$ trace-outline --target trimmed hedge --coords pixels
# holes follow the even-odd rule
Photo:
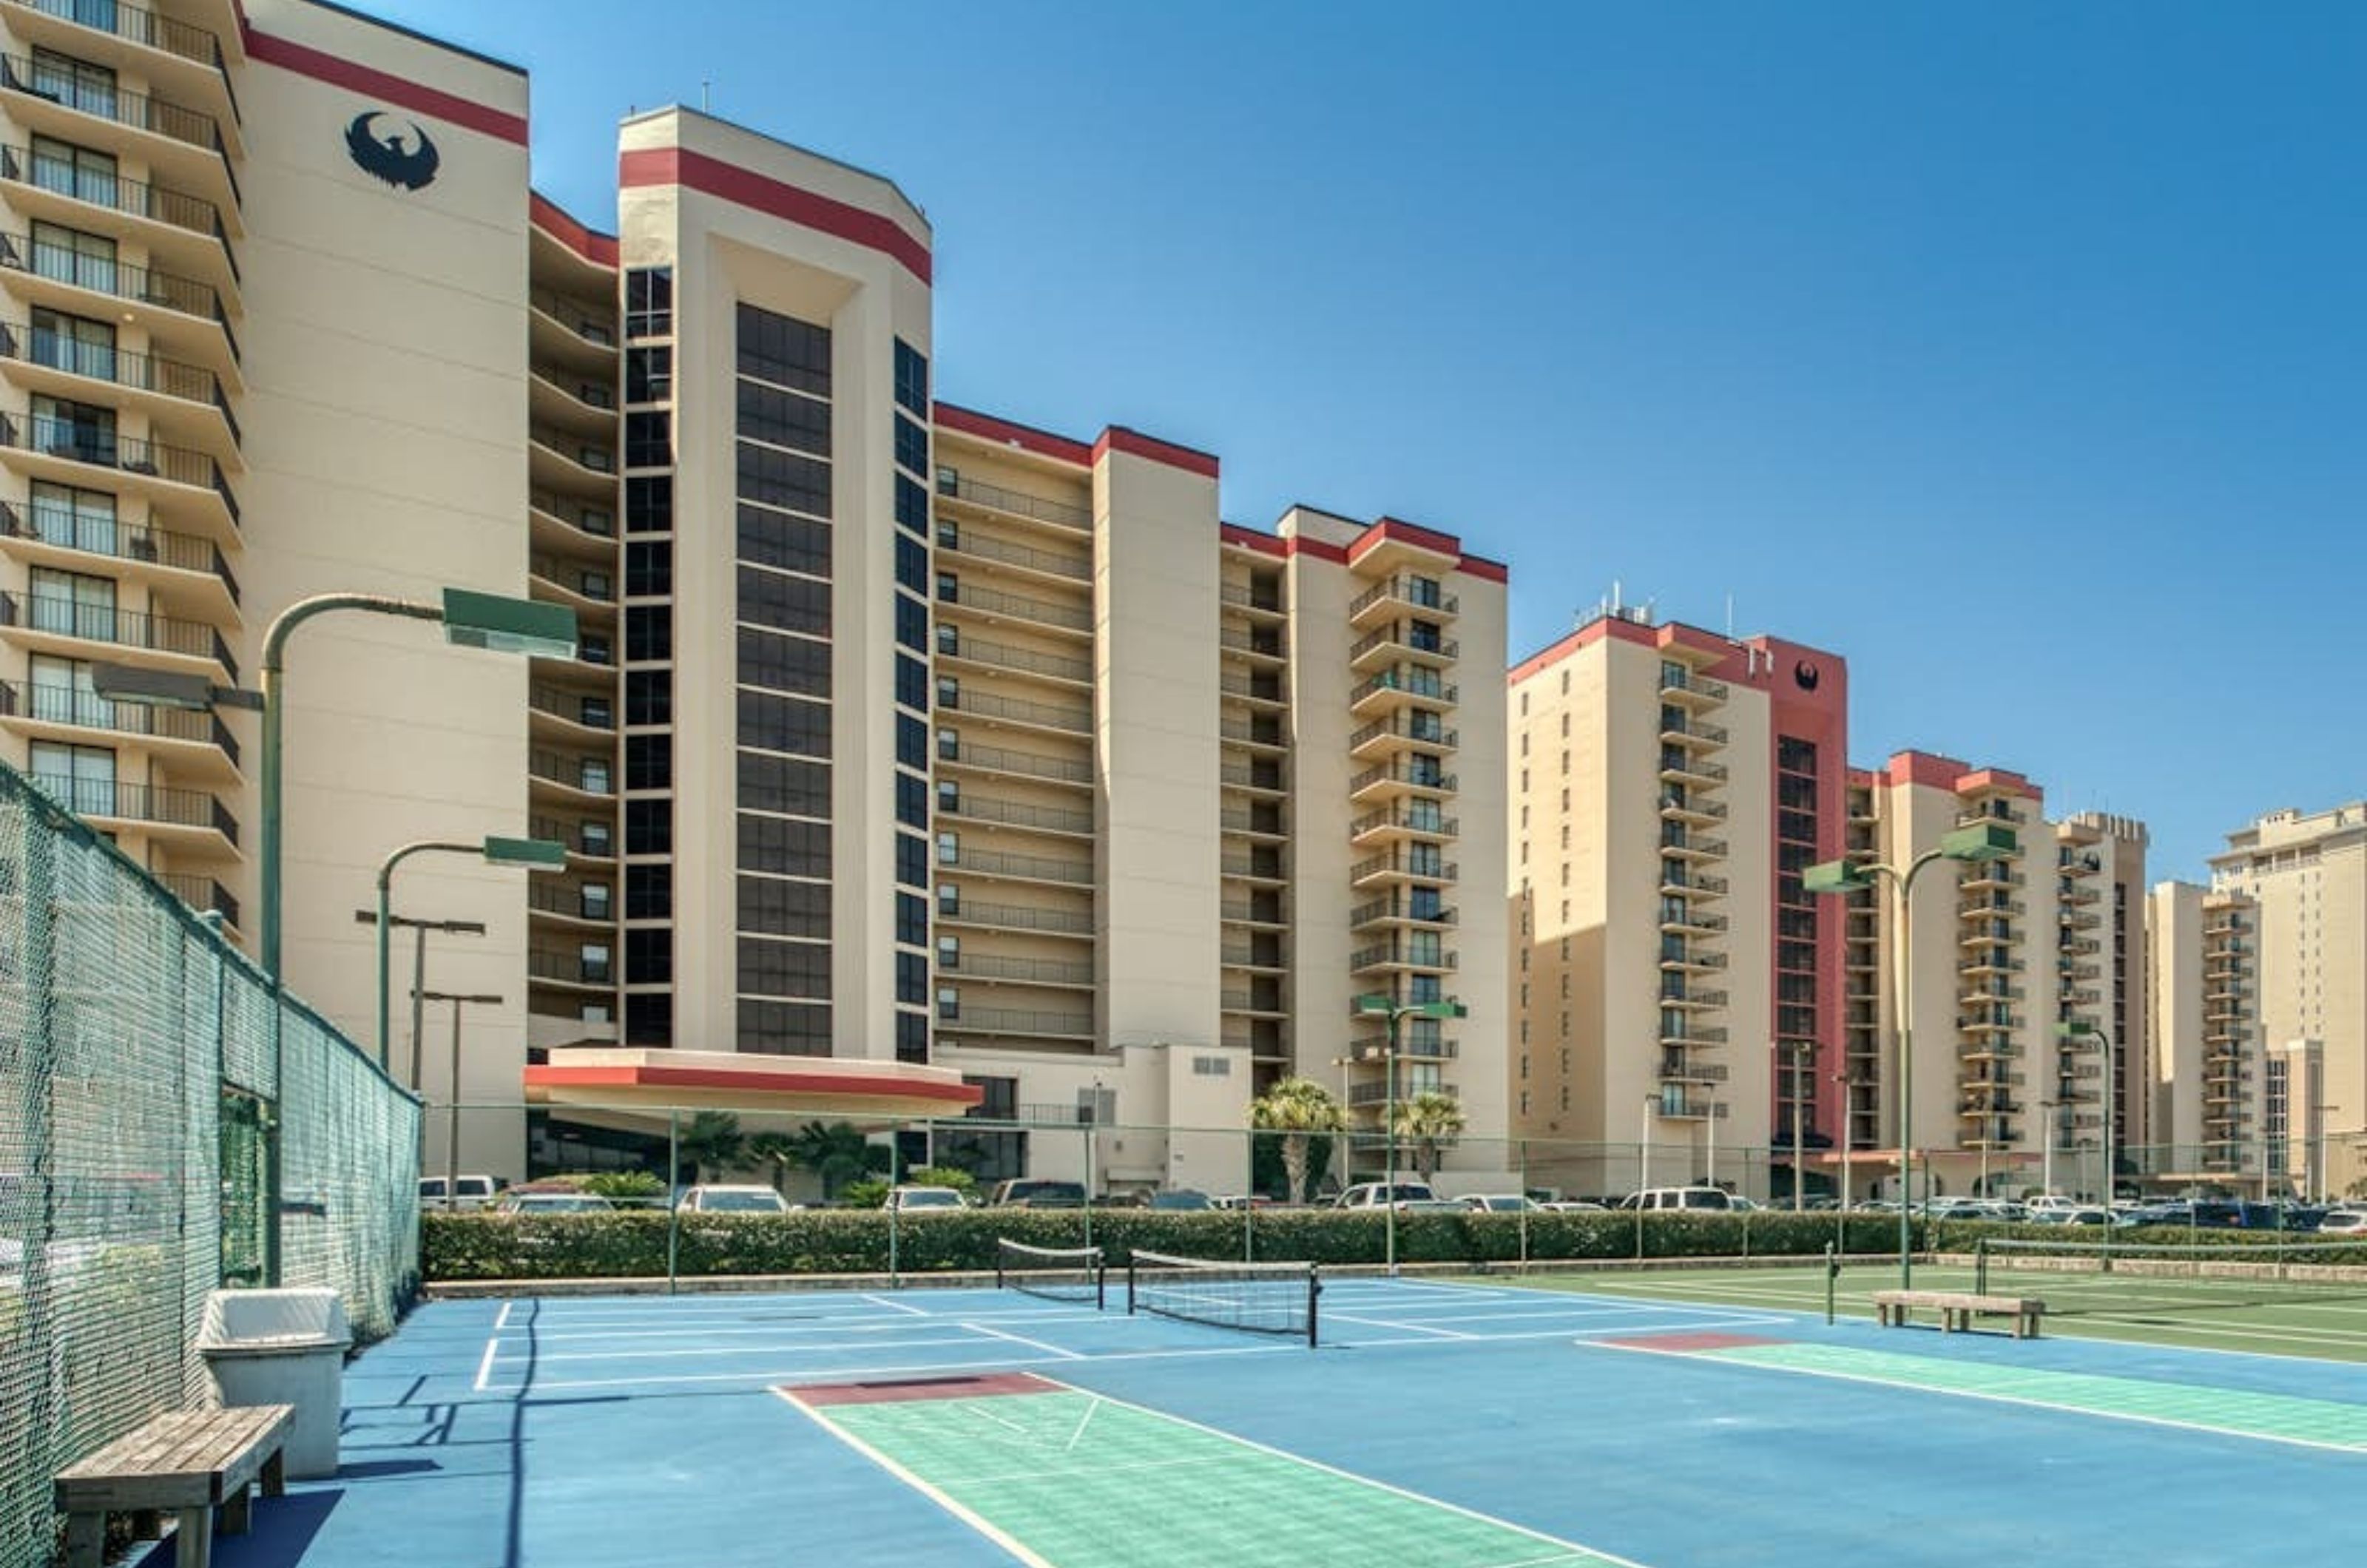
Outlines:
[[[422,1263],[429,1281],[665,1277],[670,1214],[625,1212],[598,1214],[423,1213]],[[1092,1236],[1113,1264],[1124,1264],[1134,1248],[1180,1256],[1228,1259],[1243,1257],[1245,1235],[1254,1259],[1377,1266],[1386,1257],[1386,1216],[1378,1211],[1270,1210],[1251,1214],[1097,1209],[1091,1215]],[[1840,1229],[1836,1214],[1761,1212],[1740,1214],[1585,1213],[1545,1213],[1527,1215],[1527,1255],[1531,1260],[1820,1256]],[[889,1269],[889,1215],[880,1211],[821,1211],[774,1215],[679,1215],[674,1271],[681,1275],[880,1273]],[[1087,1215],[1082,1211],[1002,1209],[903,1217],[897,1230],[897,1264],[911,1273],[993,1269],[998,1236],[1051,1247],[1083,1244]],[[1516,1261],[1522,1255],[1522,1215],[1422,1213],[1398,1215],[1398,1257],[1402,1262],[1480,1265]],[[1849,1215],[1845,1250],[1879,1253],[1896,1246],[1894,1216]]]

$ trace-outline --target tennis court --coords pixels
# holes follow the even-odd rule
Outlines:
[[[344,1473],[256,1512],[256,1533],[216,1542],[221,1568],[647,1563],[1040,1563],[1082,1568],[1176,1563],[1523,1565],[2054,1561],[2218,1564],[2259,1555],[2261,1499],[2276,1499],[2280,1551],[2334,1552],[2354,1534],[2339,1499],[2367,1484],[2367,1367],[2083,1339],[1881,1330],[1861,1314],[1825,1324],[1819,1277],[1813,1312],[1743,1297],[1686,1299],[1687,1281],[1651,1275],[1528,1284],[1347,1278],[1323,1280],[1318,1349],[1277,1318],[1261,1334],[1127,1310],[1122,1269],[1111,1271],[1105,1306],[986,1288],[530,1298],[431,1303],[347,1370]]]

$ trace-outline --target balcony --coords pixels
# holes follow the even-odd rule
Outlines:
[[[538,364],[531,368],[527,378],[529,419],[535,423],[552,431],[563,430],[610,446],[615,442],[617,424],[617,394],[612,378],[614,367],[605,367],[609,374],[596,378],[583,373],[569,373]]]
[[[2092,884],[2082,880],[2078,881],[2065,880],[2058,888],[2058,903],[2070,906],[2083,906],[2100,902],[2101,891]]]
[[[566,818],[542,814],[529,815],[528,823],[529,836],[566,844],[571,861],[581,860],[588,863],[586,869],[604,867],[616,859],[610,810],[584,818]]]
[[[1728,1040],[1728,1031],[1723,1026],[1702,1025],[1675,1030],[1663,1027],[1658,1036],[1660,1045],[1669,1048],[1699,1047],[1706,1048],[1725,1045]]]
[[[38,594],[27,597],[0,592],[0,626],[18,635],[28,645],[85,658],[90,650],[69,646],[74,642],[99,643],[126,649],[210,663],[234,685],[239,680],[238,667],[221,633],[209,623],[118,610],[109,605],[87,604],[60,595]]]
[[[1287,924],[1279,896],[1249,898],[1225,898],[1220,901],[1220,919],[1221,923],[1280,929]]]
[[[1354,1083],[1349,1086],[1347,1100],[1351,1108],[1361,1109],[1384,1106],[1390,1097],[1387,1084],[1377,1081]],[[1416,1081],[1401,1083],[1398,1089],[1397,1098],[1402,1100],[1420,1093],[1436,1093],[1451,1098],[1459,1098],[1459,1086],[1453,1083],[1424,1083]],[[1380,1141],[1376,1132],[1370,1140],[1376,1145]],[[1399,1139],[1401,1151],[1408,1140]],[[1401,1152],[1399,1158],[1403,1161],[1409,1157]]]
[[[1091,734],[1093,725],[1093,710],[1087,705],[1050,704],[973,689],[951,688],[939,685],[937,709],[1018,726],[1076,735]]]
[[[1653,1108],[1653,1114],[1664,1120],[1691,1121],[1726,1120],[1731,1114],[1728,1101],[1712,1100],[1707,1097],[1663,1093]]]
[[[230,164],[234,143],[214,115],[187,104],[74,76],[32,58],[0,55],[0,92],[7,93],[10,114],[17,126],[35,136],[54,137],[146,163],[153,171],[208,193],[216,203],[233,209],[241,197]]]
[[[139,831],[191,853],[228,854],[237,848],[239,823],[212,794],[203,791],[147,785],[101,779],[60,777],[35,773],[32,782],[59,804],[112,832]]]
[[[1443,798],[1455,791],[1455,776],[1433,767],[1421,766],[1419,760],[1367,768],[1351,779],[1350,800],[1356,805],[1370,805],[1404,796]]]
[[[1090,531],[1093,518],[1086,508],[960,477],[955,469],[940,468],[934,491],[941,500],[952,500],[1027,520],[1081,531]]]
[[[21,220],[51,221],[80,230],[101,229],[148,248],[151,265],[169,265],[202,278],[221,294],[234,315],[240,281],[228,226],[217,203],[187,189],[92,173],[66,159],[33,156],[28,145],[0,146],[0,181],[9,184],[8,198]]]
[[[1658,733],[1664,746],[1680,747],[1697,751],[1721,748],[1728,742],[1729,735],[1725,728],[1683,713],[1663,713]]]
[[[1244,611],[1255,615],[1280,616],[1287,614],[1279,584],[1243,584],[1227,581],[1219,584],[1219,601],[1225,606]]]
[[[1690,795],[1681,790],[1665,792],[1659,799],[1659,815],[1663,820],[1695,826],[1704,826],[1727,819],[1729,808],[1724,802]]]
[[[974,618],[991,625],[1009,621],[1090,637],[1093,630],[1093,612],[1089,606],[1065,604],[988,589],[940,576],[936,596],[936,604],[964,618]]]
[[[1218,632],[1219,648],[1226,651],[1254,661],[1278,665],[1287,660],[1286,641],[1280,627],[1247,629],[1231,626],[1220,626]]]
[[[1958,886],[1963,892],[1982,892],[2010,890],[2025,886],[2028,879],[2025,873],[2014,868],[2007,861],[1968,862],[1962,866]]]
[[[1278,987],[1247,988],[1228,987],[1219,990],[1220,1010],[1229,1013],[1281,1017],[1286,1013]]]
[[[1027,752],[961,740],[949,748],[941,742],[936,757],[939,763],[968,769],[1081,784],[1093,783],[1093,763],[1085,760]]]
[[[1047,550],[1014,543],[940,521],[935,537],[939,548],[957,558],[1006,567],[1023,574],[1077,582],[1091,582],[1093,564],[1088,555]]]
[[[1352,760],[1369,761],[1410,750],[1433,750],[1442,753],[1455,750],[1458,743],[1457,732],[1444,726],[1435,716],[1419,711],[1367,723],[1351,735],[1349,748]]]
[[[583,692],[537,683],[528,687],[529,710],[558,721],[562,730],[583,731],[582,739],[595,745],[602,733],[614,731],[617,722],[612,700],[606,694]]]
[[[1290,742],[1280,722],[1262,716],[1254,718],[1226,715],[1219,717],[1219,736],[1222,740],[1245,747],[1277,751],[1286,751]]]
[[[553,364],[613,381],[617,356],[617,328],[614,299],[596,302],[575,299],[545,288],[528,291],[530,357],[538,363]]]
[[[1438,903],[1434,897],[1422,904],[1392,894],[1369,900],[1353,908],[1350,915],[1351,928],[1410,926],[1433,929],[1455,923],[1455,911]]]
[[[612,961],[565,950],[530,949],[527,957],[527,976],[534,984],[562,986],[572,989],[609,992],[615,988],[616,977]]]
[[[1408,609],[1431,617],[1450,618],[1459,614],[1457,597],[1444,592],[1435,581],[1406,574],[1395,574],[1356,594],[1348,606],[1348,619],[1352,627],[1361,630]]]
[[[1662,895],[1685,896],[1705,899],[1724,897],[1730,889],[1727,878],[1701,871],[1697,866],[1688,866],[1681,871],[1673,869],[1664,861],[1662,865],[1659,886]]]
[[[208,876],[174,873],[151,873],[156,879],[192,910],[201,913],[210,910],[219,912],[227,926],[235,929],[241,926],[240,906],[235,897],[217,880]]]
[[[941,1003],[937,1018],[940,1032],[946,1034],[1025,1036],[1090,1041],[1094,1036],[1093,1013],[1084,1012],[957,1006],[949,1012]]]
[[[937,967],[943,976],[966,980],[1000,981],[1073,988],[1094,986],[1094,965],[1089,961],[1052,960],[962,952],[950,963],[941,957]]]
[[[2027,913],[2024,901],[1996,895],[1985,898],[1960,900],[1957,906],[1957,915],[1960,919],[1976,919],[1991,918],[2007,919],[2020,918]]]
[[[606,803],[614,795],[614,774],[607,757],[572,755],[543,750],[532,750],[529,754],[528,771],[530,782],[565,795]]]
[[[189,96],[199,97],[232,128],[236,127],[239,113],[220,38],[207,28],[122,0],[8,0],[4,15],[17,39],[34,48],[52,48],[83,60],[144,77]]]
[[[1724,931],[1728,929],[1729,921],[1726,916],[1694,908],[1690,903],[1680,900],[1665,901],[1659,912],[1659,928],[1664,933],[1697,936]]]
[[[1727,683],[1682,667],[1663,664],[1659,690],[1662,699],[1699,710],[1726,702],[1730,694]]]
[[[594,894],[582,886],[554,885],[548,878],[530,878],[527,888],[527,907],[534,915],[546,917],[544,924],[560,923],[605,931],[617,925],[617,908],[613,898],[603,889]]]
[[[946,874],[1022,881],[1091,886],[1095,876],[1091,860],[1073,860],[1007,852],[962,849],[949,858],[940,853],[940,867]]]
[[[1959,828],[1979,826],[1990,823],[2000,823],[2015,827],[2026,826],[2028,819],[2028,813],[2003,798],[1992,798],[1963,806],[1954,825]]]
[[[145,584],[153,591],[196,598],[209,616],[235,621],[240,612],[241,588],[219,546],[210,539],[168,529],[126,524],[107,517],[80,515],[45,502],[33,502],[21,513],[14,503],[0,502],[0,536],[11,552],[36,565],[52,565],[74,570],[86,570],[92,556],[124,564],[118,580]]]
[[[1278,940],[1263,942],[1224,942],[1220,950],[1220,964],[1225,967],[1279,972],[1286,966],[1283,945]]]
[[[66,245],[35,241],[30,234],[0,232],[0,273],[7,276],[11,289],[28,304],[47,306],[76,316],[119,319],[205,358],[209,370],[236,377],[239,349],[219,289],[202,279],[82,252]]]
[[[1693,835],[1676,824],[1664,823],[1659,840],[1659,847],[1662,857],[1683,859],[1698,862],[1724,858],[1728,851],[1727,841],[1721,839]]]
[[[1360,848],[1373,848],[1399,840],[1442,842],[1458,836],[1459,819],[1444,817],[1433,811],[1417,811],[1399,807],[1372,812],[1353,819],[1350,828],[1350,843]]]
[[[1728,1080],[1729,1069],[1726,1065],[1697,1060],[1682,1049],[1662,1051],[1658,1076],[1663,1082],[1699,1083],[1723,1083]]]
[[[1458,966],[1458,953],[1430,945],[1419,945],[1391,941],[1369,945],[1352,953],[1348,965],[1353,974],[1403,970],[1424,972],[1452,971]]]
[[[1457,641],[1412,629],[1407,622],[1386,626],[1365,636],[1351,647],[1348,662],[1352,671],[1362,674],[1403,663],[1424,667],[1444,667],[1459,657]]]
[[[24,322],[0,322],[0,357],[18,367],[11,378],[28,390],[79,401],[92,399],[94,382],[108,388],[108,405],[192,429],[221,456],[235,459],[241,433],[217,376],[204,366],[123,351],[108,343],[85,342]]]
[[[1709,761],[1690,750],[1681,748],[1664,747],[1659,759],[1658,775],[1663,784],[1692,788],[1714,787],[1727,782],[1730,773],[1725,764]]]
[[[1370,856],[1353,864],[1350,875],[1351,886],[1359,890],[1398,883],[1445,884],[1456,881],[1458,867],[1455,863],[1446,863],[1431,856],[1418,856],[1399,851]]]
[[[1091,910],[1064,908],[1037,908],[965,898],[951,908],[941,902],[934,915],[938,924],[1091,938],[1094,931],[1094,918]]]
[[[159,750],[172,756],[177,769],[210,774],[209,782],[226,785],[236,783],[242,752],[237,739],[218,715],[139,704],[109,702],[88,691],[71,685],[0,681],[0,719],[28,730],[93,730],[142,737],[162,743]]]
[[[950,646],[940,645],[937,656],[940,661],[953,667],[966,663],[1021,672],[1090,687],[1094,677],[1090,660],[1061,655],[1048,654],[985,638],[963,636]]]
[[[539,425],[528,426],[529,475],[532,489],[595,499],[595,504],[609,505],[617,488],[617,458],[613,441]]]
[[[529,559],[528,572],[537,586],[546,589],[561,602],[580,614],[589,613],[605,615],[613,611],[617,596],[612,560],[606,558],[583,560],[540,556]]]
[[[118,435],[109,424],[88,420],[0,413],[0,446],[22,454],[17,464],[29,477],[86,487],[94,482],[148,500],[154,508],[191,520],[217,524],[210,536],[220,542],[235,542],[241,510],[218,462],[207,452]],[[93,468],[105,471],[105,479],[93,475]]]
[[[1002,800],[965,793],[937,808],[939,817],[1000,824],[1043,832],[1090,838],[1094,830],[1093,814],[1090,811]]]
[[[1219,870],[1222,876],[1229,879],[1279,883],[1285,879],[1284,862],[1279,853],[1269,852],[1250,853],[1228,852],[1220,854]]]
[[[1664,943],[1659,953],[1659,966],[1663,973],[1704,973],[1726,970],[1728,966],[1728,956],[1724,953],[1686,943]]]
[[[1458,700],[1458,687],[1437,679],[1434,671],[1420,669],[1381,671],[1354,688],[1351,696],[1351,715],[1360,719],[1368,719],[1405,707],[1419,705],[1453,706]]]

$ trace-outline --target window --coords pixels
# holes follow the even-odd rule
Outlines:
[[[736,755],[738,805],[744,808],[780,815],[828,818],[831,805],[831,769],[823,763],[743,750]]]
[[[635,411],[625,417],[626,465],[629,468],[662,468],[670,466],[673,460],[670,415],[663,411]]]
[[[610,983],[612,979],[612,950],[606,942],[583,942],[579,944],[579,970],[582,980],[595,983]]]
[[[47,741],[34,741],[29,748],[29,773],[51,795],[82,815],[113,816],[119,809],[115,752],[106,748],[75,746]]]
[[[626,592],[629,596],[663,596],[671,593],[672,547],[669,541],[630,543],[625,547],[625,572]]]
[[[744,566],[738,569],[738,617],[742,622],[827,637],[832,629],[831,587],[828,583]]]
[[[832,736],[831,709],[826,704],[765,693],[742,690],[736,694],[738,743],[744,747],[825,759],[831,755]]]
[[[929,613],[924,603],[899,592],[895,600],[895,632],[898,644],[917,652],[925,652],[928,645]]]
[[[626,279],[626,331],[629,338],[672,336],[673,280],[670,267],[630,269]]]
[[[624,480],[626,529],[632,534],[670,532],[673,525],[673,477],[669,475],[629,476]]]
[[[736,308],[737,367],[739,373],[798,390],[826,396],[831,392],[832,335],[828,328],[813,325],[742,302]]]
[[[936,834],[936,856],[939,863],[947,865],[957,864],[959,861],[958,835],[951,831],[943,831]]]
[[[778,389],[743,379],[737,386],[738,434],[742,437],[823,459],[831,457],[832,405],[826,400]]]
[[[899,585],[918,593],[925,594],[929,579],[929,553],[926,546],[916,540],[900,534],[896,540],[896,580]]]
[[[625,739],[625,767],[626,787],[629,790],[668,789],[671,785],[673,736],[669,733],[629,735]]]
[[[737,928],[744,933],[828,939],[831,935],[831,886],[828,882],[792,880],[766,876],[742,874],[736,880]]]
[[[896,1039],[897,1059],[904,1063],[926,1063],[929,1059],[929,1021],[924,1013],[900,1012],[896,1016]]]
[[[629,855],[663,855],[671,852],[671,801],[667,797],[628,798],[624,804],[626,851]]]
[[[900,772],[894,776],[899,824],[922,829],[927,828],[929,812],[929,792],[927,781],[917,774]]]
[[[778,875],[826,878],[831,874],[831,827],[826,823],[741,813],[737,814],[737,863],[739,869]]]
[[[40,187],[111,209],[118,204],[117,164],[112,155],[36,136],[31,142],[32,183]]]
[[[672,933],[670,928],[635,928],[624,933],[626,984],[668,984],[672,978]]]
[[[738,445],[736,467],[736,494],[739,499],[827,519],[831,514],[831,467],[826,461],[742,440]]]
[[[605,758],[583,758],[578,760],[578,786],[585,792],[605,795],[613,791],[610,761]]]
[[[957,1021],[959,1017],[960,995],[957,987],[940,987],[936,994],[937,999],[936,1015],[940,1021]]]
[[[629,725],[663,725],[671,721],[671,674],[666,670],[638,670],[627,671],[624,676],[626,722]]]
[[[832,565],[832,529],[830,524],[744,503],[737,509],[737,556],[742,561],[820,577],[828,577]]]
[[[959,968],[961,945],[959,936],[949,935],[939,935],[937,942],[936,961],[940,969],[952,970]]]
[[[950,728],[941,728],[936,731],[937,755],[941,760],[958,761],[960,756],[959,731]]]
[[[896,661],[896,701],[903,705],[926,711],[930,701],[926,666],[919,660],[900,652]]]
[[[743,991],[766,996],[826,999],[830,997],[832,948],[826,944],[742,937],[736,943],[738,987]]]
[[[928,437],[924,427],[899,414],[895,420],[894,441],[895,462],[900,467],[917,473],[928,472]]]
[[[946,916],[958,916],[960,909],[960,892],[957,885],[949,882],[939,884],[936,889],[938,914]]]
[[[896,984],[896,1000],[900,1003],[925,1005],[928,998],[929,964],[925,955],[903,953],[895,954]]]
[[[898,525],[909,532],[925,538],[928,533],[929,503],[926,491],[920,483],[902,474],[897,474],[895,481],[895,514]]]
[[[581,852],[589,856],[607,858],[613,854],[613,838],[610,825],[604,821],[583,821],[578,824],[577,843]]]
[[[670,659],[671,653],[672,609],[670,605],[636,605],[624,611],[627,659],[631,661],[656,661]]]
[[[929,885],[928,841],[920,836],[900,832],[895,840],[896,880],[900,886],[924,888]]]
[[[827,1055],[832,1054],[832,1010],[826,1002],[806,1002],[742,998],[737,1001],[737,1049],[743,1053],[796,1055]]]
[[[672,869],[668,863],[629,864],[625,869],[625,916],[627,919],[666,919],[671,915]]]
[[[895,344],[894,378],[894,398],[898,405],[923,421],[930,417],[928,361],[923,355],[900,339]]]
[[[921,720],[900,713],[896,719],[897,743],[897,761],[903,766],[924,771],[928,766],[928,727]]]
[[[672,349],[669,344],[629,347],[625,355],[626,400],[628,403],[663,402],[670,399],[672,388]]]
[[[741,626],[737,631],[737,679],[741,684],[797,695],[822,698],[830,696],[831,644]]]
[[[899,943],[914,946],[925,945],[928,940],[928,911],[926,899],[923,896],[899,891],[896,896],[897,915],[896,940]]]

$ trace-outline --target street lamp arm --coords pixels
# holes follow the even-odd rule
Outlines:
[[[482,852],[482,844],[441,840],[419,840],[403,845],[391,852],[381,863],[377,875],[377,886],[382,894],[390,890],[392,874],[402,862],[417,853],[440,852],[477,855]]]
[[[300,624],[325,612],[350,609],[430,621],[442,621],[445,613],[442,606],[383,595],[343,592],[319,594],[297,601],[280,612],[268,629],[264,642],[261,667],[268,674],[284,671],[284,650],[288,639]]]

